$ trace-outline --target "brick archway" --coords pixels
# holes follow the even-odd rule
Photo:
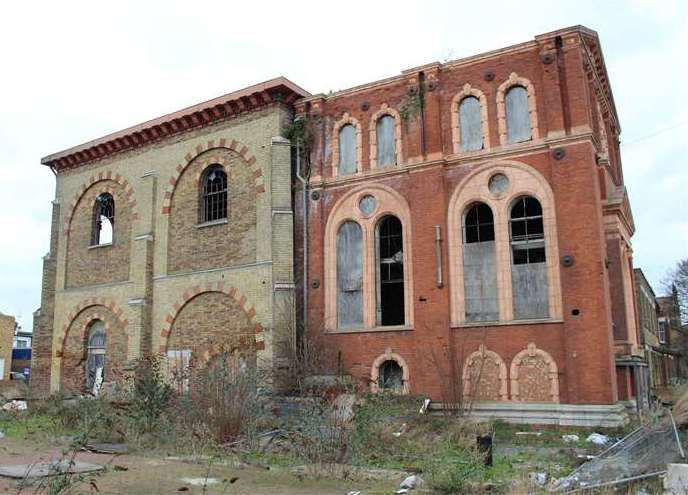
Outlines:
[[[408,365],[404,359],[399,354],[392,352],[391,348],[387,348],[385,352],[376,358],[371,367],[371,376],[370,385],[372,394],[382,391],[378,383],[379,379],[380,367],[385,361],[394,361],[402,368],[402,387],[401,394],[408,394],[410,391],[410,374]]]
[[[107,170],[90,176],[89,180],[82,184],[70,204],[64,229],[65,235],[69,235],[70,227],[77,205],[85,193],[97,183],[105,181],[112,181],[120,185],[123,189],[124,195],[132,210],[132,221],[138,220],[139,216],[137,209],[137,201],[136,201],[133,188],[127,179],[111,170]],[[102,192],[114,192],[110,190],[105,190]]]
[[[61,331],[61,345],[58,352],[62,351],[68,331],[74,321],[82,312],[91,307],[97,306],[102,307],[110,312],[119,324],[125,334],[127,334],[128,320],[123,317],[123,310],[119,307],[115,301],[109,298],[102,297],[96,298],[92,298],[86,299],[77,304],[67,316],[67,320],[63,325]],[[92,320],[97,318],[91,318]]]
[[[165,318],[166,325],[162,328],[160,334],[163,343],[159,347],[159,352],[163,354],[167,352],[172,328],[178,316],[184,307],[197,296],[206,293],[221,293],[227,295],[237,302],[249,321],[254,325],[254,330],[256,350],[264,350],[265,346],[263,331],[263,326],[259,323],[254,323],[253,320],[256,314],[256,310],[253,306],[248,304],[248,300],[246,296],[239,292],[237,288],[226,286],[223,280],[215,283],[210,282],[204,285],[196,285],[189,288],[185,291],[180,299],[172,305],[172,309],[168,313]]]
[[[475,400],[499,400],[504,401],[508,400],[507,379],[507,368],[502,358],[495,352],[487,349],[482,343],[478,349],[469,355],[464,363],[463,374],[464,397],[470,397]],[[479,366],[478,372],[474,373],[474,366]],[[477,375],[477,383],[473,383],[473,378]]]
[[[198,156],[207,151],[219,148],[226,148],[238,154],[243,160],[246,166],[251,169],[255,184],[255,193],[265,193],[265,187],[262,168],[256,165],[257,160],[253,154],[249,153],[249,147],[234,139],[229,140],[225,138],[220,138],[217,143],[213,140],[209,140],[206,144],[198,144],[193,150],[186,154],[183,161],[177,165],[175,173],[167,180],[163,197],[161,213],[166,215],[170,213],[171,209],[171,201],[178,181],[181,176],[189,164],[195,160]]]

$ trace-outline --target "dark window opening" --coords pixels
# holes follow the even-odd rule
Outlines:
[[[105,357],[106,345],[106,336],[103,322],[99,320],[95,320],[89,327],[89,331],[87,348],[86,377],[86,384],[87,390],[97,396],[104,380]]]
[[[378,262],[378,290],[377,323],[382,326],[403,325],[405,321],[404,288],[403,245],[402,225],[399,219],[393,216],[386,216],[378,223],[377,232]]]
[[[541,205],[537,200],[531,197],[520,197],[512,207],[510,223],[511,225],[511,241],[513,257],[513,264],[518,265],[522,264],[543,263],[546,261],[544,240],[544,229]]]
[[[92,245],[102,245],[113,243],[114,233],[115,209],[114,199],[111,194],[107,193],[102,193],[96,198],[94,207],[92,237]]]
[[[210,222],[227,218],[228,188],[227,190],[227,175],[221,165],[211,165],[204,173],[202,182],[203,186],[202,193],[202,197],[201,222]]]
[[[465,243],[472,243],[494,241],[495,237],[494,232],[494,222],[492,210],[485,203],[475,203],[468,211],[465,218]]]
[[[379,389],[387,391],[403,391],[403,371],[400,365],[394,360],[387,360],[381,364],[379,368],[378,383]]]

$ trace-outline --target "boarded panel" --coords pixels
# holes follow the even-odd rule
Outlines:
[[[495,242],[481,242],[479,243],[471,243],[464,245],[464,281],[466,321],[498,321],[499,315],[497,292],[497,284],[495,264]]]
[[[376,125],[377,141],[377,163],[378,167],[383,167],[396,165],[396,150],[395,127],[395,119],[387,114],[378,120]]]
[[[352,124],[347,124],[340,129],[339,134],[339,162],[338,175],[346,175],[356,173],[356,135],[355,128]]]
[[[337,238],[337,311],[338,327],[345,328],[363,326],[363,277],[362,254],[362,229],[356,222],[346,222],[340,228]]]
[[[528,97],[527,90],[521,86],[514,86],[506,93],[506,115],[508,142],[511,143],[526,141],[531,139],[531,129],[530,116],[528,108]]]
[[[514,314],[514,319],[524,319],[545,318],[549,316],[548,297],[548,286],[547,267],[546,263],[532,263],[528,264],[512,265],[512,282]]]
[[[462,100],[460,104],[459,111],[461,142],[462,149],[466,151],[479,150],[483,148],[483,141],[480,104],[478,98],[474,97],[467,97]]]

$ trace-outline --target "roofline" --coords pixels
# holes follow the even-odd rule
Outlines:
[[[243,98],[248,98],[256,94],[264,94],[270,90],[283,86],[298,98],[311,96],[309,92],[284,77],[280,76],[276,78],[235,91],[182,109],[106,135],[46,156],[41,159],[41,165],[52,165],[57,161],[99,146],[132,136],[185,117],[211,109],[217,106],[239,101]],[[116,148],[115,152],[120,150]]]

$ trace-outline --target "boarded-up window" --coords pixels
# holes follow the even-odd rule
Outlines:
[[[494,223],[493,214],[489,206],[483,203],[476,203],[469,207],[464,218],[464,246],[463,253],[464,275],[465,311],[467,321],[495,321],[499,319],[496,271]]]
[[[363,294],[362,229],[358,223],[351,221],[347,221],[340,227],[337,237],[337,311],[338,327],[343,328],[349,328],[363,325]]]
[[[101,320],[96,320],[91,323],[88,336],[86,370],[86,386],[87,390],[97,396],[105,377],[104,376],[106,349],[106,336],[104,324]]]
[[[528,94],[526,88],[519,86],[513,86],[508,91],[505,98],[506,102],[506,118],[508,141],[510,143],[515,143],[530,140],[532,135],[530,117],[528,106]]]
[[[397,217],[389,215],[382,218],[377,226],[376,235],[378,253],[377,262],[377,324],[383,326],[403,325],[405,321],[404,288],[403,241],[402,224]]]
[[[510,224],[512,257],[512,282],[514,317],[518,319],[544,318],[549,316],[548,293],[548,275],[547,271],[542,207],[538,200],[528,196],[524,196],[517,199],[511,210]]]
[[[459,105],[460,135],[462,149],[466,151],[479,150],[483,148],[483,138],[481,118],[481,111],[479,99],[473,96],[470,96],[463,99]]]
[[[357,168],[356,163],[357,156],[356,149],[356,131],[355,126],[351,124],[347,124],[340,128],[339,133],[339,164],[338,171],[339,175],[346,175],[355,173]]]
[[[115,210],[115,203],[111,194],[107,193],[103,193],[98,196],[95,201],[93,217],[92,240],[92,245],[102,245],[113,243],[114,232]]]
[[[376,125],[377,147],[377,163],[378,167],[392,166],[397,164],[396,155],[396,134],[395,129],[396,123],[394,118],[389,115],[385,115],[378,119]]]

